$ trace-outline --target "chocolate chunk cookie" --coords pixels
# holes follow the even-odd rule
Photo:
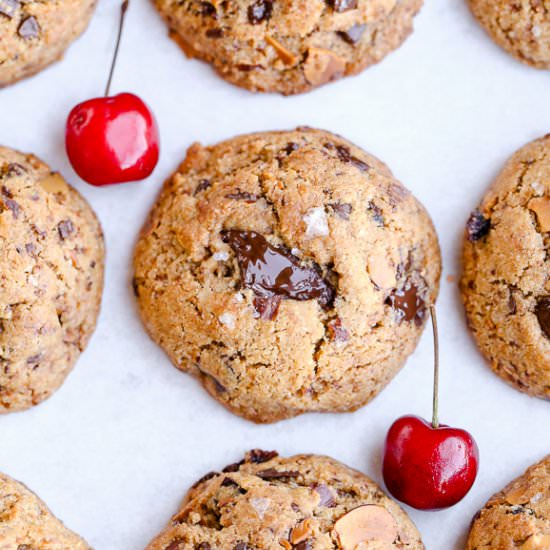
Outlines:
[[[392,379],[415,347],[427,316],[427,308],[436,299],[440,270],[440,257],[436,234],[426,211],[381,162],[338,136],[322,131],[302,128],[295,131],[258,133],[235,138],[212,147],[192,146],[180,168],[165,185],[142,232],[136,249],[134,286],[144,323],[155,341],[164,348],[177,368],[197,375],[212,395],[234,412],[256,422],[271,422],[309,411],[351,411],[368,402]]]
[[[60,58],[69,46],[85,29],[92,15],[97,0],[57,0],[53,1],[33,0],[0,0],[0,88],[34,74]]]
[[[477,209],[472,213],[467,223],[463,256],[464,266],[461,288],[469,325],[482,352],[490,362],[492,369],[502,378],[524,392],[543,398],[550,398],[550,134],[525,146],[511,157]]]
[[[468,0],[473,13],[479,21],[486,29],[496,43],[522,62],[541,69],[550,69],[550,0],[526,0],[522,1],[506,0]]]
[[[21,410],[37,404],[49,396],[59,387],[86,346],[95,326],[103,283],[103,239],[100,225],[86,201],[56,173],[35,157],[0,147],[0,414]]]
[[[254,450],[247,453],[243,461],[226,467],[221,473],[213,472],[203,477],[188,492],[180,508],[164,531],[149,544],[147,550],[326,550],[386,549],[419,550],[424,548],[419,533],[404,511],[392,500],[368,477],[328,457],[309,455],[299,455],[289,458],[278,457],[276,452]]]
[[[51,512],[39,498],[22,484],[0,473],[0,548],[7,550],[91,550],[83,539],[65,527]]]
[[[210,63],[222,77],[232,83],[253,91],[279,92],[285,94],[301,93],[347,75],[359,73],[367,67],[382,60],[387,54],[399,47],[411,32],[413,18],[422,5],[422,0],[238,0],[232,2],[191,0],[153,0],[169,26],[171,34],[189,57],[195,57]]]
[[[493,496],[474,518],[468,540],[466,550],[548,550],[550,546],[550,454],[545,459],[529,468],[524,474],[512,482],[502,491]]]

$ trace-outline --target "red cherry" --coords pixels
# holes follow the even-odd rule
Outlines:
[[[98,186],[144,179],[150,175],[158,162],[159,154],[159,136],[155,119],[146,104],[138,97],[129,93],[124,93],[111,97],[104,97],[88,100],[74,107],[67,120],[66,133],[66,148],[71,164],[80,177],[89,183]]]
[[[477,476],[479,457],[478,447],[473,438],[467,431],[439,424],[438,412],[439,360],[439,346],[435,306],[430,306],[433,327],[434,341],[434,373],[433,416],[431,424],[416,416],[404,416],[396,420],[389,429],[385,442],[383,464],[383,477],[389,492],[397,499],[421,510],[435,510],[449,507],[457,503],[468,493]]]
[[[384,480],[389,491],[395,498],[415,508],[423,510],[434,510],[449,507],[457,503],[468,493],[476,478],[479,460],[478,448],[473,438],[467,431],[442,425],[436,428],[423,419],[415,416],[403,416],[394,422],[387,435],[384,451],[383,472]]]

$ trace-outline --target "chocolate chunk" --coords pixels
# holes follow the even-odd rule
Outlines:
[[[319,505],[324,507],[331,508],[336,506],[336,501],[333,493],[327,485],[321,483],[317,483],[312,486],[312,489],[318,493],[320,497]]]
[[[17,163],[10,163],[7,168],[7,172],[8,176],[13,176],[17,175],[20,176],[26,173],[27,171],[23,166]]]
[[[61,240],[66,240],[74,233],[75,229],[73,222],[69,219],[61,221],[58,225],[58,232]]]
[[[30,357],[28,357],[26,361],[27,365],[32,366],[38,366],[39,363],[42,357],[42,356],[41,352]]]
[[[252,289],[258,298],[264,301],[259,303],[260,309],[256,311],[262,316],[266,307],[265,300],[277,297],[281,299],[292,299],[300,301],[316,299],[323,308],[329,308],[335,300],[335,290],[331,283],[321,277],[319,266],[315,264],[311,267],[301,266],[299,260],[284,248],[271,245],[262,235],[253,231],[228,230],[221,233],[223,241],[230,245],[237,257],[241,275],[243,287]]]
[[[18,29],[18,33],[20,37],[27,40],[39,37],[40,32],[40,28],[37,21],[35,17],[31,16],[23,20]]]
[[[265,68],[261,65],[257,64],[238,64],[237,66],[238,70],[239,70],[243,72],[250,72],[254,70],[262,70]]]
[[[6,207],[11,211],[14,219],[18,219],[20,212],[20,207],[18,203],[15,200],[11,199],[6,199],[5,202]]]
[[[295,471],[278,471],[272,468],[270,468],[256,473],[256,476],[264,480],[271,480],[285,478],[294,478],[300,476],[299,472]]]
[[[211,38],[218,39],[223,37],[223,30],[220,28],[211,28],[213,29],[208,29],[205,34],[209,38]]]
[[[297,143],[293,142],[289,142],[284,149],[284,151],[287,155],[291,155],[290,154],[298,149],[299,149],[299,145]]]
[[[371,168],[368,164],[351,154],[349,147],[342,145],[336,145],[332,143],[326,143],[325,147],[330,150],[335,150],[340,161],[346,163],[350,163],[357,167],[360,171],[367,171]]]
[[[203,483],[217,476],[218,474],[219,473],[213,471],[206,474],[197,481],[192,485],[192,489],[197,487]]]
[[[206,542],[205,542],[198,544],[197,550],[212,550],[212,548],[210,544]]]
[[[13,194],[7,187],[3,186],[0,188],[0,192],[2,196],[8,199],[12,199],[13,198]]]
[[[243,191],[237,186],[236,192],[230,193],[224,197],[233,200],[240,200],[244,201],[248,203],[253,203],[258,201],[260,197],[258,195]]]
[[[491,227],[490,220],[485,218],[481,212],[477,209],[471,213],[466,226],[468,240],[472,242],[478,241],[489,233]]]
[[[328,322],[327,326],[329,337],[331,341],[341,342],[345,342],[349,341],[350,337],[348,330],[344,327],[340,318],[336,318]]]
[[[0,0],[0,14],[4,15],[11,19],[15,16],[16,11],[20,4],[19,0]]]
[[[508,301],[508,305],[509,313],[514,316],[517,312],[517,303],[515,299],[514,294],[512,290],[510,290]]]
[[[235,481],[228,477],[225,477],[222,482],[221,485],[221,486],[226,487],[239,487],[239,486]]]
[[[216,8],[212,3],[205,1],[201,1],[200,4],[200,14],[203,16],[209,16],[215,18],[217,18],[217,12]]]
[[[185,542],[181,539],[176,539],[176,540],[169,544],[165,549],[166,550],[183,550],[185,546]]]
[[[547,338],[550,338],[550,296],[544,296],[538,300],[535,310],[536,315],[540,325]]]
[[[309,539],[302,541],[297,544],[293,545],[293,550],[312,550],[312,545],[310,539]]]
[[[391,306],[398,314],[398,322],[407,321],[414,321],[417,326],[421,326],[424,320],[427,310],[425,302],[419,295],[419,288],[412,282],[408,279],[402,289],[394,289],[385,301],[386,305]]]
[[[248,453],[247,458],[248,462],[257,464],[266,462],[275,458],[279,455],[277,451],[266,451],[259,449],[253,449]]]
[[[244,464],[244,460],[239,461],[241,462],[234,463],[227,466],[221,471],[224,473],[231,473],[239,471],[240,467]]]
[[[361,24],[356,24],[351,27],[346,31],[339,31],[338,34],[344,41],[353,46],[357,44],[363,35],[367,25]]]
[[[349,220],[349,217],[352,211],[352,205],[348,203],[336,203],[332,203],[328,206],[341,218],[345,220]]]
[[[203,191],[204,191],[212,186],[212,184],[210,180],[206,179],[201,179],[198,184],[194,192],[194,196]]]
[[[367,210],[371,215],[376,224],[380,227],[384,226],[385,222],[384,217],[382,211],[379,207],[375,205],[371,202],[369,202]]]
[[[248,7],[248,19],[251,24],[256,25],[268,20],[271,18],[273,10],[273,4],[272,0],[256,0],[253,4]]]
[[[349,10],[357,8],[357,0],[328,0],[329,5],[337,12],[341,13]]]
[[[277,315],[282,298],[281,296],[274,296],[268,298],[256,297],[253,302],[254,307],[257,314],[257,317],[263,320],[273,320]]]

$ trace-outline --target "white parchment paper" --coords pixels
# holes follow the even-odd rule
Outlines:
[[[398,178],[428,207],[440,235],[444,265],[439,311],[442,346],[441,421],[468,429],[476,436],[481,452],[481,467],[476,485],[466,499],[452,509],[436,513],[409,512],[421,530],[428,550],[457,550],[462,548],[471,517],[490,495],[550,450],[550,404],[524,395],[508,387],[489,371],[466,330],[456,284],[445,281],[448,275],[458,276],[460,244],[464,222],[507,157],[523,144],[550,131],[550,73],[525,67],[495,47],[471,16],[463,0],[429,0],[416,20],[416,31],[400,50],[369,71],[306,95],[291,98],[250,94],[219,80],[205,64],[184,59],[148,0],[132,0],[112,92],[136,92],[153,107],[162,133],[162,158],[153,176],[141,183],[96,189],[79,180],[66,160],[63,142],[66,115],[77,102],[102,94],[118,22],[119,0],[101,0],[88,32],[69,51],[63,61],[32,79],[0,91],[0,143],[37,154],[62,173],[88,198],[102,221],[109,250],[102,312],[93,341],[64,385],[51,400],[27,412],[0,417],[0,470],[30,485],[66,524],[84,536],[98,550],[140,550],[164,526],[190,484],[203,474],[239,459],[247,448],[277,449],[284,454],[311,452],[331,455],[381,481],[380,456],[386,430],[396,417],[408,413],[431,415],[432,342],[429,330],[402,372],[376,400],[355,414],[307,415],[270,426],[256,426],[228,413],[203,391],[196,381],[174,369],[142,329],[129,286],[131,254],[136,235],[163,180],[176,168],[193,140],[208,144],[245,132],[312,125],[340,133],[388,163]]]

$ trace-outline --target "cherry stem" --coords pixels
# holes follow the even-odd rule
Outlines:
[[[439,381],[439,346],[438,331],[436,311],[435,306],[431,304],[430,309],[430,313],[432,322],[434,342],[434,373],[433,396],[433,407],[432,426],[435,430],[439,428],[438,405]]]
[[[112,62],[108,79],[105,91],[105,96],[109,96],[111,84],[113,77],[116,64],[121,41],[122,33],[125,19],[125,15],[127,11],[129,4],[129,0],[124,0],[121,6],[120,20],[118,33],[115,50]]]

